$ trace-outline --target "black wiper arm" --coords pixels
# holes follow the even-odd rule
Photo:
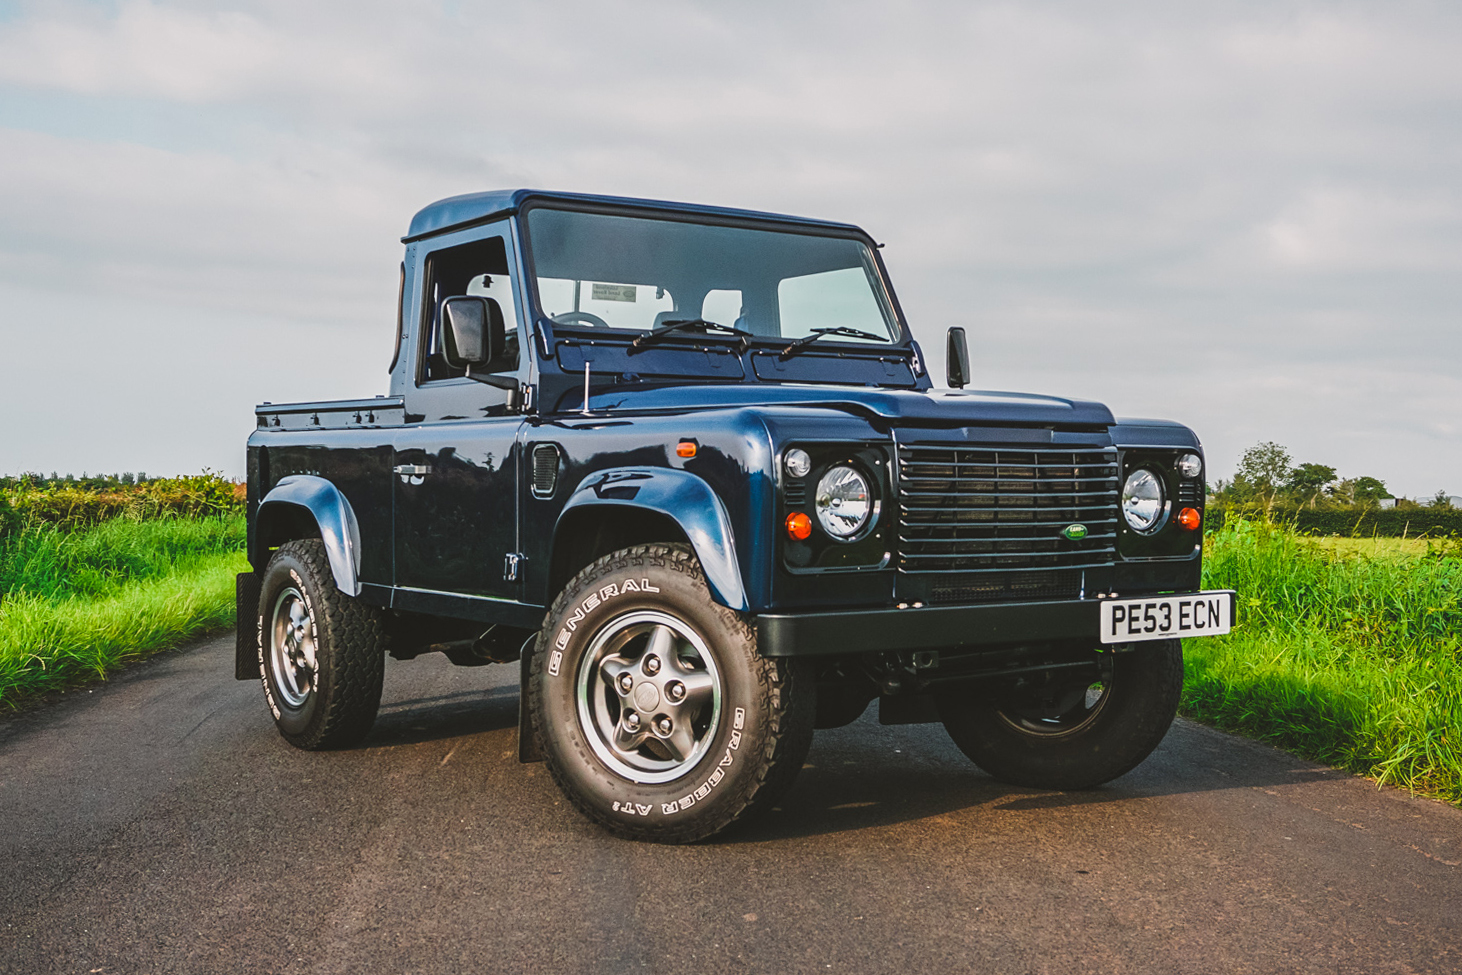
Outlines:
[[[700,318],[692,319],[668,320],[660,325],[637,336],[631,344],[632,348],[640,348],[657,341],[662,337],[682,330],[695,330],[702,331],[715,330],[741,336],[743,340],[743,352],[747,341],[753,334],[741,329]]]
[[[812,343],[828,335],[837,335],[860,338],[881,342],[886,341],[885,337],[873,334],[869,332],[845,326],[813,329],[810,334],[793,342],[784,348],[779,355],[780,360],[788,358]]]

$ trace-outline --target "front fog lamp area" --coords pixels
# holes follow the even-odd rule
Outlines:
[[[1152,470],[1140,469],[1128,475],[1123,487],[1121,502],[1122,513],[1128,525],[1135,531],[1142,533],[1151,532],[1159,526],[1166,508],[1165,495],[1162,480]]]
[[[839,539],[848,539],[858,534],[869,522],[873,509],[872,493],[868,482],[864,476],[852,467],[839,465],[827,470],[818,481],[815,497],[816,514],[821,527],[830,535]]]

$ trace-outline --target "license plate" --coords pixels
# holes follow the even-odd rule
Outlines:
[[[1100,604],[1100,639],[1105,645],[1164,639],[1218,635],[1231,632],[1236,594],[1232,591],[1207,591],[1174,596],[1146,597],[1138,599],[1105,599]]]

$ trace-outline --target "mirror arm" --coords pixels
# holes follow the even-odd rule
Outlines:
[[[497,388],[507,390],[511,393],[509,400],[509,409],[518,409],[520,382],[516,377],[481,373],[473,373],[472,368],[469,364],[466,368],[466,377],[478,382]]]

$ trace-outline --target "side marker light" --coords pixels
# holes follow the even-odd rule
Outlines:
[[[683,458],[694,458],[697,454],[698,446],[695,441],[686,440],[679,442],[676,448],[676,456]]]
[[[785,526],[789,538],[796,540],[805,540],[810,537],[812,526],[810,517],[805,512],[797,511],[787,515]]]
[[[1177,522],[1183,528],[1191,531],[1199,529],[1201,522],[1201,515],[1196,509],[1190,508],[1183,508],[1180,512],[1177,518]]]

